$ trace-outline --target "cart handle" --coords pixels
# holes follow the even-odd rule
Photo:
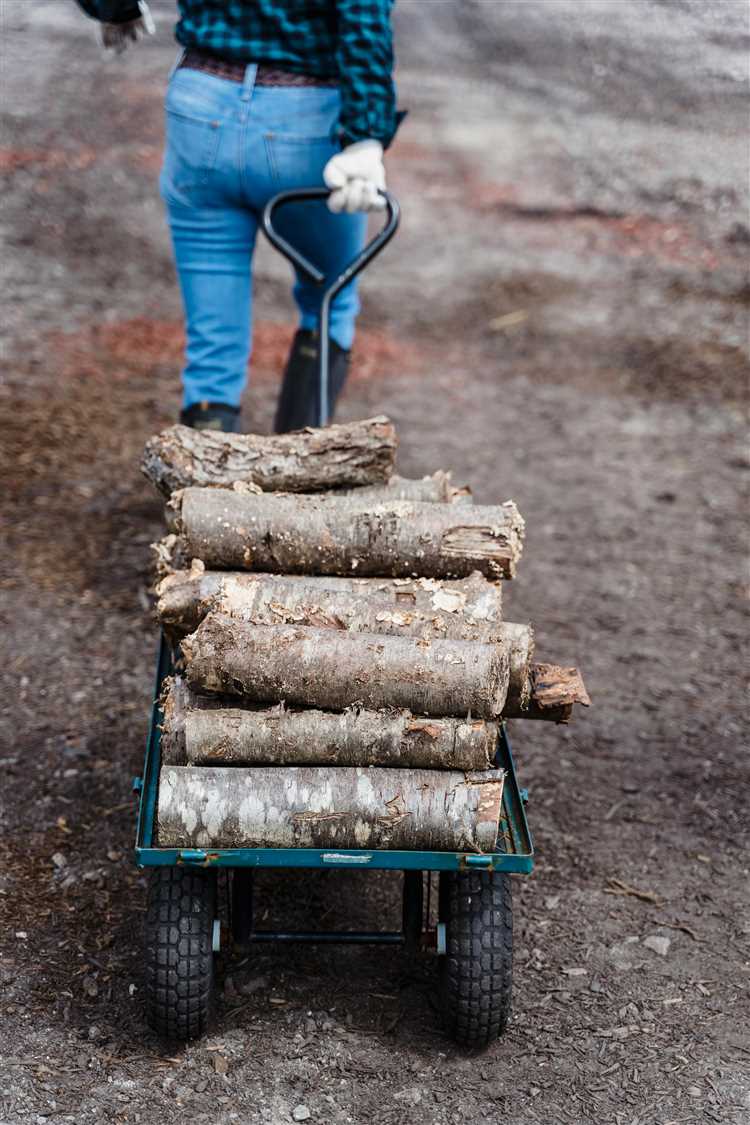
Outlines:
[[[329,336],[330,306],[334,297],[375,258],[396,233],[400,219],[400,208],[396,199],[386,191],[379,191],[386,203],[387,220],[381,230],[323,291],[319,319],[318,396],[318,425],[325,426],[330,418],[329,367]],[[278,208],[288,203],[327,199],[331,193],[328,188],[316,187],[286,191],[278,194],[269,201],[263,210],[262,221],[263,231],[273,246],[277,249],[310,281],[321,288],[325,284],[326,276],[292,245],[280,235],[273,225],[273,217]]]

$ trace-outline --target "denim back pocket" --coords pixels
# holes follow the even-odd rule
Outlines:
[[[210,183],[216,164],[222,129],[221,113],[215,99],[204,95],[200,85],[190,82],[193,77],[205,77],[185,70],[178,70],[169,85],[166,102],[166,140],[164,160],[161,177],[161,189],[165,198],[176,196],[193,196]],[[180,81],[187,73],[188,83]]]
[[[338,118],[340,95],[336,88],[311,87],[307,88],[284,88],[265,91],[260,106],[265,127],[264,140],[270,173],[277,186],[316,186],[322,183],[322,172],[328,160],[341,147],[332,137]]]
[[[265,136],[266,151],[271,175],[277,184],[293,186],[323,186],[322,172],[327,162],[339,148],[329,136],[319,137],[297,137],[268,133]]]

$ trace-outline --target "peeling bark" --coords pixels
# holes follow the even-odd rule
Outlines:
[[[161,770],[157,813],[158,844],[163,847],[229,848],[238,847],[287,847],[387,849],[490,852],[496,847],[504,777],[502,770],[470,773],[331,767],[256,767],[252,769],[168,766]]]
[[[527,706],[518,706],[509,694],[508,704],[504,710],[504,717],[541,719],[561,723],[567,723],[572,715],[573,707],[576,703],[588,707],[591,701],[578,668],[568,668],[545,663],[531,664],[529,675],[529,696]]]
[[[144,451],[141,468],[148,478],[166,497],[176,490],[192,486],[230,487],[237,481],[247,482],[265,491],[299,492],[384,484],[392,475],[397,442],[394,426],[386,417],[381,416],[354,423],[331,425],[321,429],[310,428],[292,433],[272,436],[228,434],[212,431],[198,431],[182,425],[174,425],[148,440]]]
[[[182,644],[188,684],[196,691],[237,696],[256,702],[285,703],[340,711],[355,705],[370,709],[407,709],[419,714],[495,719],[501,712],[506,699],[509,679],[509,653],[502,645],[437,639],[431,642],[418,639],[295,626],[257,626],[240,622],[224,614],[210,614]]]
[[[169,682],[163,700],[162,763],[201,765],[312,765],[369,766],[470,771],[488,769],[494,758],[497,736],[497,723],[449,718],[417,718],[407,711],[373,711],[352,709],[339,713],[310,709],[293,711],[281,706],[268,708],[241,706],[216,698],[197,696],[178,678]]]
[[[424,616],[457,616],[467,621],[467,628],[501,622],[502,600],[502,584],[489,582],[477,572],[466,579],[454,580],[416,579],[355,579],[331,576],[275,575],[207,570],[198,560],[192,568],[168,572],[157,587],[157,615],[163,627],[177,636],[193,631],[207,613],[213,610],[244,615],[246,607],[255,606],[259,585],[272,581],[284,596],[278,599],[288,606],[296,604],[287,599],[297,599],[304,604],[318,604],[320,600],[334,594],[346,597],[354,595],[377,600],[386,609],[395,609]]]
[[[522,550],[524,523],[513,501],[491,507],[446,505],[401,501],[378,505],[332,496],[248,495],[224,489],[188,488],[172,496],[173,531],[183,537],[190,555],[210,566],[272,572],[354,576],[432,577],[437,578],[466,577],[476,570],[491,579],[512,577]]]

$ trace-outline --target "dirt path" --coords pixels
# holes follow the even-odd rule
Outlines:
[[[747,733],[740,678],[746,637],[747,545],[740,523],[750,471],[745,432],[748,377],[746,66],[749,27],[742,2],[401,2],[398,26],[402,100],[412,111],[393,154],[391,180],[406,213],[399,239],[368,279],[357,366],[341,416],[386,410],[400,426],[405,474],[448,465],[487,502],[514,496],[528,520],[527,554],[508,600],[510,617],[535,620],[541,656],[582,665],[596,706],[571,730],[512,729],[539,857],[534,877],[516,881],[515,1015],[506,1039],[480,1058],[457,1052],[439,1033],[432,966],[409,970],[400,955],[351,949],[266,952],[227,966],[215,1035],[172,1053],[144,1032],[139,932],[146,880],[133,868],[131,779],[140,769],[157,638],[149,610],[149,542],[160,534],[160,507],[134,467],[144,437],[176,414],[180,315],[157,192],[163,82],[173,53],[165,13],[159,40],[121,63],[100,63],[89,25],[61,0],[3,2],[2,206],[5,353],[0,398],[0,498],[6,550],[0,589],[2,815],[0,893],[0,1122],[283,1123],[303,1104],[314,1122],[391,1125],[748,1123],[750,1115]],[[333,872],[262,880],[268,917],[367,926],[399,915],[398,879]],[[285,266],[264,248],[258,257],[256,355],[246,425],[266,429],[291,323]]]

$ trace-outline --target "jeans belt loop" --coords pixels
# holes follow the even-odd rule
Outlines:
[[[187,53],[185,48],[183,48],[179,51],[178,55],[169,71],[167,82],[169,83],[177,70],[180,68]]]
[[[251,100],[252,95],[256,80],[258,69],[258,63],[250,63],[246,68],[242,86],[241,99],[246,102]]]

